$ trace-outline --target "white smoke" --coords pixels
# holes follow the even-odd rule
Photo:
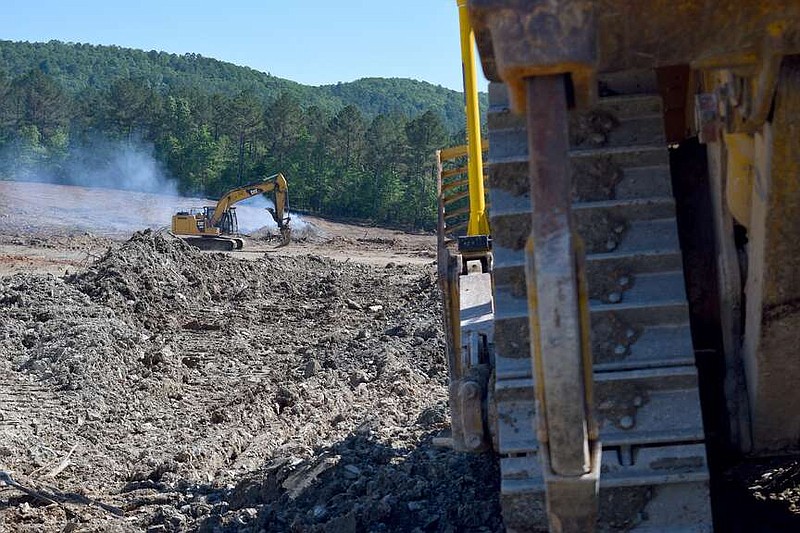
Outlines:
[[[158,229],[170,226],[172,216],[176,212],[216,205],[217,201],[205,198],[178,196],[177,184],[156,159],[152,145],[138,140],[122,141],[95,138],[83,145],[71,147],[56,169],[42,159],[14,157],[11,149],[0,155],[0,176],[9,177],[19,185],[8,183],[0,189],[0,195],[12,195],[18,197],[17,204],[21,209],[40,214],[38,223],[65,229],[115,234],[148,228]],[[240,233],[248,234],[264,233],[272,235],[277,234],[277,225],[266,208],[274,208],[273,203],[262,194],[235,204]],[[291,227],[294,235],[302,235],[309,225],[296,214],[291,214]],[[126,191],[116,193],[108,189]]]
[[[274,203],[263,195],[258,195],[235,204],[240,232],[246,234],[260,232],[275,233],[277,230],[277,225],[272,216],[267,210],[267,208],[274,208]],[[301,218],[298,214],[289,212],[290,226],[293,233],[306,231],[307,222]]]
[[[177,184],[155,158],[153,145],[136,139],[125,141],[111,140],[100,137],[95,137],[82,144],[69,146],[65,158],[56,166],[43,159],[30,158],[23,160],[10,148],[0,155],[0,168],[4,169],[3,173],[13,181],[30,181],[95,188],[106,188],[171,195],[177,195]]]
[[[82,149],[75,152],[67,168],[67,179],[69,184],[87,187],[99,187],[160,194],[165,195],[178,195],[177,182],[169,177],[166,171],[154,156],[152,145],[136,142],[126,142],[118,143],[105,141],[93,144],[91,150]]]

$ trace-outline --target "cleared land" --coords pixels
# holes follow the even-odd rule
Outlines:
[[[307,218],[297,223],[297,243],[277,249],[267,227],[253,232],[242,253],[201,253],[161,231],[174,210],[187,207],[185,199],[116,191],[0,182],[0,470],[47,500],[0,481],[0,531],[501,531],[497,473],[491,456],[470,456],[435,447],[432,440],[448,428],[447,373],[434,263],[435,237]],[[794,460],[739,465],[718,478],[726,496],[718,516],[727,515],[739,531],[792,531],[797,524],[800,466]]]

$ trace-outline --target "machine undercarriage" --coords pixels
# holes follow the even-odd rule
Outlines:
[[[724,418],[722,437],[715,428],[714,442],[750,455],[795,450],[800,446],[800,394],[793,388],[800,366],[790,347],[798,343],[800,235],[800,136],[790,122],[800,114],[798,76],[800,6],[790,1],[653,3],[644,9],[632,2],[468,1],[485,74],[491,79],[488,116],[488,204],[491,250],[479,268],[463,268],[466,260],[447,240],[458,238],[452,205],[465,181],[444,165],[440,174],[440,266],[450,350],[453,447],[468,451],[495,450],[500,460],[504,522],[513,531],[665,530],[711,531],[712,525],[707,455],[697,365],[720,369],[708,379],[724,381],[724,413],[705,412],[706,418]],[[697,135],[707,146],[711,224],[695,231],[712,235],[713,246],[699,252],[691,230],[680,238],[675,215],[690,207],[675,202],[669,148]],[[707,323],[716,324],[721,341],[718,350],[695,349],[692,340]],[[684,268],[691,288],[707,275],[715,305],[687,296]],[[682,246],[694,250],[683,258]]]

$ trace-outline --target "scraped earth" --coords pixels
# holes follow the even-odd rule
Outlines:
[[[62,531],[68,525],[82,531],[494,531],[502,529],[494,494],[497,474],[489,458],[465,456],[433,445],[433,439],[447,428],[446,366],[434,267],[434,237],[309,219],[297,243],[277,250],[266,229],[248,240],[247,254],[202,253],[156,228],[126,234],[125,228],[91,226],[93,215],[84,202],[86,193],[94,195],[93,205],[109,205],[97,196],[120,192],[81,190],[82,223],[72,228],[64,218],[51,219],[54,206],[25,206],[23,214],[7,203],[1,206],[6,227],[0,244],[0,420],[0,468],[22,486],[58,501],[53,504],[9,486],[0,488],[0,531]],[[57,195],[59,209],[70,209],[68,190]]]
[[[199,252],[163,231],[172,211],[185,200],[118,191],[0,182],[0,532],[35,531],[324,531],[502,531],[494,458],[456,453],[434,445],[448,428],[447,373],[435,271],[435,237],[305,216],[296,219],[295,243],[279,249],[269,225],[250,233],[244,252],[220,253]],[[798,513],[798,462],[787,460],[731,468],[719,484],[731,508],[716,511],[734,531],[793,531]]]

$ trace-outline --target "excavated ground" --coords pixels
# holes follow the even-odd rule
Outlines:
[[[65,277],[19,273],[0,279],[0,358],[3,396],[0,408],[0,465],[22,485],[47,492],[78,493],[123,510],[123,518],[95,505],[49,504],[10,489],[0,494],[0,528],[9,531],[61,531],[68,522],[90,530],[213,531],[499,530],[498,510],[492,496],[497,473],[486,457],[470,457],[434,447],[431,439],[447,426],[446,373],[437,289],[432,266],[399,265],[379,267],[309,255],[242,260],[231,255],[200,253],[182,242],[147,230],[112,248],[89,266]]]
[[[355,531],[501,531],[497,472],[492,457],[461,454],[434,446],[434,438],[447,430],[447,375],[434,266],[434,237],[309,218],[294,244],[276,250],[267,230],[254,233],[243,253],[202,253],[156,231],[131,232],[144,227],[159,228],[172,208],[129,211],[127,220],[108,206],[159,205],[156,197],[131,193],[0,182],[0,532]],[[718,531],[800,531],[800,461],[789,459],[724,464],[714,478]]]

